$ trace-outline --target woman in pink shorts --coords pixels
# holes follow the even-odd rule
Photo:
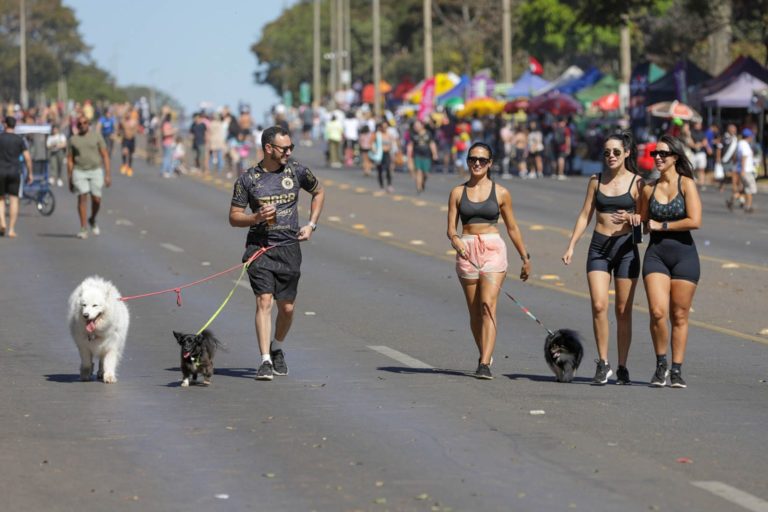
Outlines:
[[[490,368],[496,337],[496,305],[507,270],[507,255],[506,246],[497,227],[499,216],[503,218],[507,232],[523,262],[520,277],[523,281],[528,279],[531,269],[530,256],[527,251],[513,213],[510,193],[507,189],[491,180],[488,175],[493,159],[491,148],[487,144],[476,142],[469,148],[467,160],[470,172],[470,180],[452,190],[449,199],[447,235],[457,253],[456,268],[465,296],[470,317],[470,327],[480,355],[475,377],[482,379],[492,379]],[[462,225],[462,235],[456,234],[459,219]]]

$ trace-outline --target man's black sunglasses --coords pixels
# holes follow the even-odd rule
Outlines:
[[[288,146],[280,146],[272,144],[270,144],[273,148],[280,149],[284,154],[287,150],[292,152],[294,150],[295,146],[296,145],[292,144]]]
[[[653,158],[660,157],[664,159],[671,156],[675,156],[675,153],[673,152],[661,150],[655,150],[650,152],[650,156]]]
[[[487,158],[471,156],[467,158],[467,162],[471,165],[478,163],[482,166],[489,164],[491,160]]]

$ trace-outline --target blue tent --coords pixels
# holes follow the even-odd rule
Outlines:
[[[506,92],[506,98],[513,99],[521,97],[530,97],[534,95],[534,91],[547,86],[549,82],[536,75],[535,75],[528,70],[526,70],[512,86]]]
[[[593,67],[589,69],[580,77],[565,83],[555,89],[559,91],[559,92],[571,95],[573,95],[577,92],[598,82],[603,76],[603,75],[597,68]]]
[[[462,75],[460,81],[451,89],[438,97],[437,100],[438,104],[442,104],[451,99],[455,98],[459,98],[464,99],[466,90],[469,86],[470,82],[470,79],[468,75]]]

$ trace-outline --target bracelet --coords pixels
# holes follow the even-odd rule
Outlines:
[[[521,259],[523,262],[530,261],[531,257],[530,253],[526,253],[526,256],[524,257],[521,256]]]

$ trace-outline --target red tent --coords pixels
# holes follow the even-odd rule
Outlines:
[[[605,112],[614,111],[619,109],[620,103],[619,97],[618,93],[611,93],[603,96],[592,102],[592,105],[596,107]]]
[[[406,76],[401,81],[394,89],[393,94],[393,98],[397,100],[404,100],[406,95],[417,85],[409,79],[411,78]]]

